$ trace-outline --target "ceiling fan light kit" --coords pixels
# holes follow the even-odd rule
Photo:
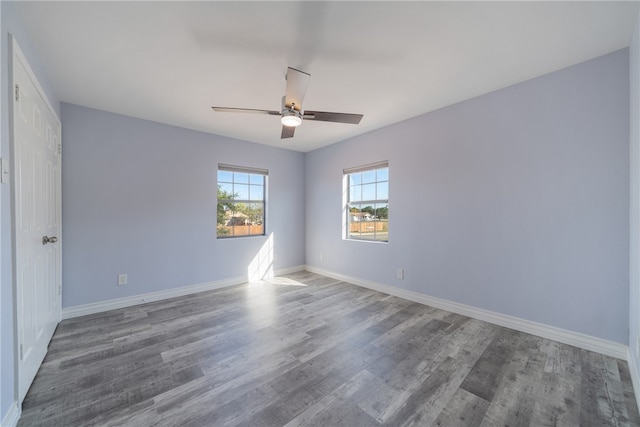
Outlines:
[[[304,98],[310,78],[310,74],[288,67],[286,78],[286,90],[283,99],[281,111],[239,108],[233,107],[211,107],[215,112],[229,112],[254,113],[272,115],[277,115],[281,117],[282,130],[281,139],[293,137],[295,128],[301,124],[303,119],[319,121],[339,123],[358,124],[363,117],[363,114],[358,114],[312,111],[302,112],[302,102]]]
[[[299,111],[292,109],[283,109],[281,117],[281,122],[283,126],[294,127],[299,126],[302,122],[302,117]]]

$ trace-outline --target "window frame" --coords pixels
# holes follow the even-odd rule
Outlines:
[[[248,237],[265,236],[267,225],[267,200],[268,170],[223,164],[218,164],[216,175],[216,186],[217,190],[216,199],[217,214],[216,229],[216,239],[230,239]],[[250,212],[252,205],[261,205],[261,217],[256,221],[247,222],[251,215],[247,216],[245,212],[240,211],[244,217],[245,224],[229,224],[226,220],[223,225],[220,224],[221,204],[225,206],[242,204],[250,206],[246,209]],[[231,188],[231,198],[220,198],[221,184]],[[261,187],[262,198],[251,198],[252,187]],[[221,181],[220,176],[220,172],[227,172],[231,173],[231,181]],[[240,179],[236,181],[236,174],[247,174],[246,180]],[[235,233],[240,227],[248,227],[245,233]],[[261,183],[256,183],[256,177],[261,177]],[[229,230],[228,234],[221,233],[222,229]],[[245,193],[246,190],[246,197],[240,197],[240,192]],[[230,221],[238,217],[232,214]],[[236,185],[239,192],[236,191]],[[226,208],[222,209],[226,212]]]
[[[389,243],[389,161],[383,161],[375,163],[343,169],[343,240],[363,242],[384,243]],[[371,212],[361,210],[367,207],[374,211],[372,219],[365,219],[362,223],[365,227],[373,229],[373,236],[368,235],[363,237],[364,232],[352,233],[353,224],[359,222],[352,220],[354,216],[352,210],[355,205],[359,206],[359,213],[366,212],[365,217],[371,218]],[[375,172],[375,178],[365,181],[363,173]],[[365,188],[365,186],[375,188],[374,198],[365,198],[365,194],[370,192],[371,188]],[[379,185],[386,182],[386,186],[382,189],[383,193],[379,196]],[[380,179],[378,171],[386,169],[385,175]],[[384,218],[380,217],[379,210],[384,208]],[[386,235],[386,239],[379,239],[378,235]],[[352,178],[355,174],[360,174],[359,179]],[[357,227],[362,230],[362,224]]]

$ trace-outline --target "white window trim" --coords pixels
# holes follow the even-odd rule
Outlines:
[[[219,236],[216,227],[216,240],[231,240],[241,238],[262,237],[267,235],[267,216],[268,194],[267,190],[268,186],[269,171],[266,169],[238,166],[219,163],[216,172],[216,189],[219,184],[217,177],[219,171],[235,172],[240,173],[246,173],[256,175],[261,175],[264,177],[263,186],[263,197],[262,201],[263,205],[263,232],[260,234],[236,235],[225,237]],[[257,202],[256,200],[237,200],[238,203],[248,203]],[[219,200],[216,196],[216,210]]]
[[[381,161],[374,163],[343,169],[343,180],[342,223],[342,236],[343,240],[353,242],[359,242],[379,244],[388,244],[388,238],[386,241],[378,240],[357,239],[350,236],[350,232],[349,225],[350,225],[349,218],[350,213],[349,208],[350,197],[349,192],[349,175],[355,173],[376,169],[389,168],[389,161]],[[388,206],[389,204],[389,199],[385,199]],[[378,202],[378,200],[374,201],[362,201],[365,202]]]

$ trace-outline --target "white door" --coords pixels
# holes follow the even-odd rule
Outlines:
[[[49,342],[60,319],[61,307],[61,270],[60,237],[60,185],[61,148],[60,143],[61,127],[60,122],[43,95],[39,85],[14,39],[13,44],[13,162],[16,298],[18,352],[19,403],[23,400],[45,356]]]

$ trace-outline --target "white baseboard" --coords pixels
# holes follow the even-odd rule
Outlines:
[[[241,284],[247,283],[247,277],[243,276],[200,284],[193,285],[161,291],[132,296],[65,308],[62,309],[62,320],[98,313],[110,310],[118,309],[151,302],[207,291],[218,289]],[[275,275],[279,275],[288,274],[304,270],[305,265],[300,265],[273,271]]]
[[[639,413],[640,411],[640,374],[638,371],[638,362],[635,357],[631,349],[628,349],[627,362],[629,369],[634,392],[634,394],[636,397],[636,404],[637,402]]]
[[[336,273],[312,266],[307,265],[305,270],[391,295],[437,308],[449,311],[494,324],[534,335],[620,359],[627,360],[629,352],[626,345],[579,333],[482,309],[470,306],[383,284]]]
[[[20,419],[21,411],[17,402],[14,402],[5,416],[0,423],[0,427],[15,427]]]
[[[291,267],[275,270],[273,275],[278,276],[288,274],[297,273],[295,272],[303,271],[306,269],[306,265],[299,265]]]

